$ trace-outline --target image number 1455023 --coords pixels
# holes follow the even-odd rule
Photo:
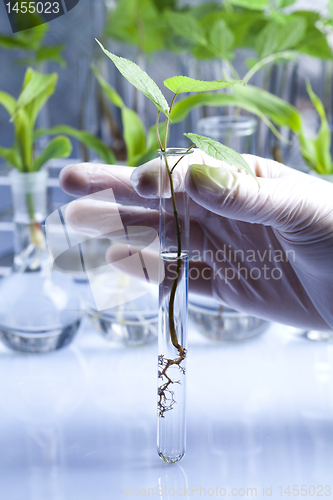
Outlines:
[[[74,8],[78,4],[80,0],[36,0],[32,1],[14,0],[3,0],[13,33],[26,30],[51,21],[65,14]]]

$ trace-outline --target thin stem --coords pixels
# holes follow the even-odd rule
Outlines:
[[[172,168],[171,171],[172,174],[173,172],[176,167],[185,156],[184,154],[176,163]],[[194,145],[196,144],[192,144],[192,146],[190,146],[186,152],[187,153],[196,146]]]
[[[177,264],[175,276],[172,286],[170,294],[169,305],[169,326],[170,330],[171,340],[174,346],[179,350],[180,354],[185,350],[182,347],[178,342],[176,330],[175,326],[174,313],[174,305],[176,292],[178,284],[180,270],[181,264],[181,232],[176,204],[174,187],[173,183],[172,174],[168,164],[167,157],[165,157],[165,162],[170,184],[171,193],[173,209],[176,227],[177,239]]]
[[[159,144],[161,152],[162,150],[163,152],[163,148],[162,143],[160,137],[158,125],[159,125],[159,121],[160,111],[158,111],[156,121],[156,131]]]
[[[169,328],[171,341],[173,345],[177,350],[179,355],[176,359],[165,359],[163,355],[159,356],[159,366],[163,369],[158,373],[161,379],[165,378],[166,382],[161,385],[158,391],[159,399],[158,404],[159,416],[164,419],[164,413],[172,408],[175,402],[173,396],[173,392],[168,388],[171,384],[180,382],[174,382],[167,373],[169,368],[173,365],[177,365],[183,374],[186,370],[180,365],[186,356],[186,350],[178,341],[175,323],[174,312],[176,293],[178,285],[179,277],[181,270],[181,255],[182,251],[181,242],[181,229],[178,216],[172,173],[175,167],[184,156],[179,159],[171,171],[168,162],[167,155],[165,155],[165,163],[170,185],[173,210],[176,228],[177,240],[177,260],[176,273],[172,285],[170,293],[168,309],[169,317]],[[159,143],[162,151],[166,154],[167,146],[168,131],[170,120],[168,116],[166,123],[164,142],[164,150],[162,147],[159,135],[158,136]],[[177,94],[175,94],[172,100],[169,111],[170,116],[174,102],[176,98]],[[167,393],[172,394],[171,403],[167,406]],[[159,112],[156,123],[157,132],[158,134],[158,124]],[[188,151],[193,147],[192,145]]]
[[[178,94],[176,92],[171,102],[169,110],[169,117],[167,117],[166,124],[164,142],[164,153],[166,150],[167,146],[168,128],[169,130],[170,117],[173,105]]]
[[[255,73],[271,62],[276,61],[274,60],[282,58],[288,59],[294,53],[291,51],[285,51],[270,55],[262,59],[255,64],[247,73],[243,79],[247,84],[251,78],[255,75]]]

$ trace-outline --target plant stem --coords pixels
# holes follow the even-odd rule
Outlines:
[[[285,51],[277,53],[268,56],[260,60],[248,71],[243,79],[244,83],[248,83],[251,78],[255,75],[255,73],[271,62],[273,62],[277,59],[285,58],[288,59],[294,53],[291,51]]]
[[[174,313],[174,307],[175,297],[177,289],[178,283],[181,264],[181,232],[176,204],[174,188],[172,174],[168,164],[167,157],[165,157],[166,166],[170,184],[171,193],[177,236],[177,264],[175,277],[172,286],[170,294],[169,305],[169,326],[171,339],[172,343],[178,350],[180,355],[185,351],[182,347],[178,342],[176,330],[175,326]]]
[[[167,157],[165,155],[165,160],[167,172],[170,184],[171,195],[177,235],[177,261],[176,274],[171,289],[169,303],[169,326],[171,339],[172,343],[177,349],[179,351],[180,357],[185,356],[185,351],[182,346],[178,342],[175,325],[174,312],[174,304],[178,283],[181,264],[181,255],[182,251],[181,244],[181,231],[176,203],[172,172],[169,167]],[[170,119],[167,117],[165,130],[164,145],[164,153],[167,149],[167,143],[168,131]],[[169,115],[170,117],[173,105],[177,96],[176,92],[171,102],[169,110]],[[159,113],[158,111],[157,122],[157,132],[158,130],[158,121]],[[177,163],[179,163],[179,159]]]
[[[175,359],[165,359],[163,355],[159,356],[159,366],[161,369],[158,376],[161,378],[165,377],[166,382],[160,386],[158,391],[159,399],[158,404],[159,416],[163,418],[166,411],[170,410],[175,402],[172,397],[171,405],[166,405],[167,397],[167,393],[173,394],[168,387],[174,383],[167,373],[169,368],[174,365],[178,365],[179,368],[184,374],[185,370],[181,365],[186,356],[186,350],[178,341],[175,323],[174,311],[176,294],[181,270],[181,257],[182,253],[181,236],[181,229],[178,216],[174,186],[172,175],[174,169],[184,156],[179,159],[171,170],[168,163],[167,154],[164,157],[168,177],[169,179],[174,217],[175,221],[177,240],[177,258],[176,273],[172,285],[169,299],[168,310],[169,328],[171,341],[173,345],[177,350],[180,355]],[[164,148],[159,135],[158,123],[160,112],[157,112],[156,129],[159,144],[162,152],[166,153],[167,149],[167,143],[170,118],[167,116],[164,139]],[[169,110],[169,116],[170,116],[177,94],[173,97]]]
[[[158,111],[156,121],[156,131],[159,144],[161,152],[162,150],[163,152],[163,148],[160,137],[158,125],[159,121],[160,111]]]

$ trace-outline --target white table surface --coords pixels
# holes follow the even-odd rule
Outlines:
[[[272,325],[266,333],[250,341],[237,344],[208,341],[195,332],[195,326],[190,324],[187,372],[187,452],[181,463],[170,465],[161,462],[156,452],[156,402],[157,344],[133,348],[116,347],[105,340],[86,323],[71,346],[56,352],[40,355],[19,354],[0,345],[0,500],[116,500],[124,498],[173,498],[204,498],[205,489],[195,491],[197,487],[206,488],[206,497],[222,498],[222,494],[234,498],[253,498],[246,488],[257,488],[257,498],[291,498],[286,493],[281,496],[279,487],[314,485],[325,499],[333,496],[333,344],[317,343],[290,336],[282,325]],[[332,485],[331,495],[327,495],[326,485]]]

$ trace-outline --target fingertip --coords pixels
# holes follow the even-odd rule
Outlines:
[[[136,192],[141,196],[145,198],[154,198],[158,197],[159,191],[159,168],[160,168],[158,159],[154,159],[134,169],[134,170],[130,178],[131,183]]]
[[[129,257],[130,255],[129,249],[127,244],[113,244],[107,249],[106,254],[106,260],[109,264],[113,264],[119,261],[121,261]]]
[[[76,196],[83,194],[86,192],[87,181],[84,175],[84,169],[87,164],[85,162],[80,164],[72,164],[68,165],[62,169],[59,175],[59,182],[62,189],[67,193]]]
[[[221,167],[212,167],[208,165],[194,164],[189,167],[186,178],[186,187],[191,197],[195,200],[199,196],[200,198],[205,197],[208,201],[213,196],[215,200],[217,196],[223,196],[226,192],[230,192],[236,186],[238,179],[238,174],[228,169]]]

